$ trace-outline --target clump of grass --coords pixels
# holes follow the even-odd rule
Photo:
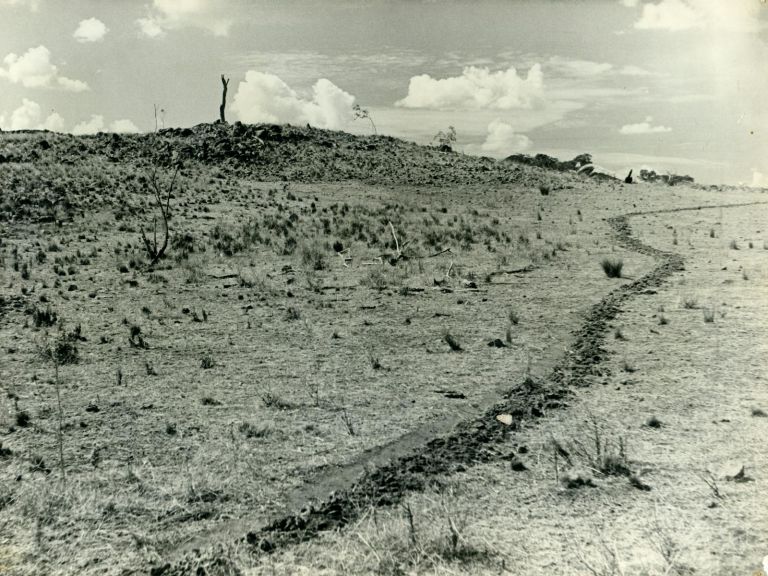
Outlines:
[[[682,303],[684,309],[697,309],[698,307],[698,302],[696,298],[692,297],[687,297],[685,298],[684,298]]]
[[[463,350],[463,349],[457,339],[448,332],[447,331],[444,335],[443,339],[449,346],[451,350],[455,352],[459,352]]]
[[[368,351],[368,360],[369,364],[373,370],[379,370],[383,368],[383,365],[381,364],[379,356],[372,351]]]
[[[257,438],[263,438],[270,435],[274,432],[274,427],[270,424],[255,424],[251,422],[241,422],[238,427],[238,431],[248,439]]]
[[[659,317],[659,325],[666,325],[670,322],[669,321],[664,314],[660,314]]]
[[[754,417],[768,417],[768,414],[763,410],[759,408],[753,408],[751,411],[751,415]]]
[[[293,407],[291,403],[283,399],[279,396],[275,394],[270,391],[268,391],[261,397],[263,405],[268,408],[285,409],[289,409]]]
[[[614,339],[619,340],[623,341],[627,339],[626,338],[621,329],[622,328],[616,328],[614,332]]]
[[[32,313],[34,324],[36,328],[45,327],[49,327],[55,324],[57,320],[57,315],[55,311],[52,311],[49,306],[45,309],[35,308]]]
[[[735,250],[739,250],[739,247],[737,242],[734,238],[730,243],[729,245],[730,249]]]
[[[206,369],[210,369],[216,366],[216,362],[210,354],[206,354],[201,360],[201,368]]]
[[[549,195],[551,191],[551,187],[547,184],[543,184],[539,186],[540,195],[544,196],[548,196]]]
[[[292,321],[301,320],[301,313],[299,309],[293,306],[289,306],[286,311],[286,320]]]
[[[625,372],[629,373],[633,373],[637,371],[637,369],[633,366],[626,360],[623,360],[622,365],[622,370]]]
[[[707,309],[703,310],[703,318],[705,323],[714,323],[715,319],[715,311],[712,309]]]
[[[604,258],[601,262],[601,266],[603,270],[607,277],[612,278],[621,278],[622,276],[623,264],[624,266],[623,260],[619,258]]]
[[[518,325],[519,321],[520,320],[519,315],[516,310],[512,309],[513,310],[510,310],[508,314],[508,318],[511,324],[514,325]]]
[[[715,232],[714,228],[711,228],[709,232],[709,237],[711,238],[715,238]]]
[[[135,325],[131,325],[129,329],[129,343],[131,347],[136,348],[144,349],[148,349],[149,347],[142,335],[140,326]]]

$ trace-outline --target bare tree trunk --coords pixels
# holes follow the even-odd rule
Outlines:
[[[226,123],[225,114],[226,101],[229,79],[227,78],[222,74],[221,76],[222,86],[223,84],[222,102],[220,108],[220,120],[222,123]]]

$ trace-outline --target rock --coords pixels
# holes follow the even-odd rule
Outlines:
[[[510,466],[513,471],[525,471],[528,469],[526,465],[519,458],[515,457],[510,462]]]
[[[562,482],[565,487],[569,489],[581,488],[587,486],[594,487],[595,485],[592,475],[587,469],[572,468],[566,472],[562,478]]]
[[[488,345],[489,347],[502,348],[507,347],[507,345],[501,340],[497,338],[489,342]]]
[[[727,481],[731,481],[739,483],[752,481],[754,479],[745,474],[745,465],[733,465],[726,469],[724,476]]]

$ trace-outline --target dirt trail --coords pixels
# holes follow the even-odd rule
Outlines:
[[[717,208],[730,208],[764,204],[768,202],[747,202],[716,205],[702,205],[662,210],[639,211],[608,219],[618,244],[629,250],[650,256],[658,261],[658,265],[641,277],[612,291],[589,310],[582,325],[574,334],[573,345],[547,376],[538,380],[530,378],[506,393],[503,399],[487,409],[478,417],[460,422],[450,434],[431,438],[424,443],[426,431],[409,434],[365,457],[373,459],[364,467],[362,458],[322,478],[321,489],[337,486],[327,499],[316,505],[310,502],[319,492],[317,486],[309,486],[293,495],[296,500],[306,496],[307,503],[300,513],[284,516],[239,538],[253,546],[254,552],[268,553],[280,548],[310,540],[321,532],[344,527],[372,506],[391,506],[401,501],[408,491],[421,491],[437,476],[465,470],[468,466],[514,456],[505,446],[516,427],[502,425],[495,417],[502,413],[512,414],[514,422],[538,418],[546,412],[564,406],[573,388],[588,386],[593,378],[605,374],[604,362],[608,354],[604,347],[609,322],[621,311],[621,306],[631,298],[658,288],[674,273],[684,270],[684,258],[678,254],[654,248],[633,237],[629,219],[638,216]],[[167,563],[152,570],[152,574],[186,574],[201,561],[184,558],[173,565]],[[201,541],[197,540],[178,549],[173,556],[199,551],[193,547]],[[356,481],[352,481],[362,469],[365,473]],[[373,469],[371,463],[381,465]]]

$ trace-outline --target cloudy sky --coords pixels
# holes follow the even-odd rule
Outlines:
[[[622,174],[630,167],[689,174],[704,182],[768,184],[768,5],[765,0],[34,0],[0,0],[0,127],[6,129],[44,128],[79,134],[154,130],[156,104],[161,125],[184,126],[216,120],[221,91],[220,74],[230,76],[228,120],[286,122],[365,133],[373,131],[370,121],[353,117],[355,103],[367,109],[379,132],[428,143],[437,131],[456,126],[459,147],[467,153],[501,157],[517,152],[543,152],[566,158],[590,151],[598,164]]]

